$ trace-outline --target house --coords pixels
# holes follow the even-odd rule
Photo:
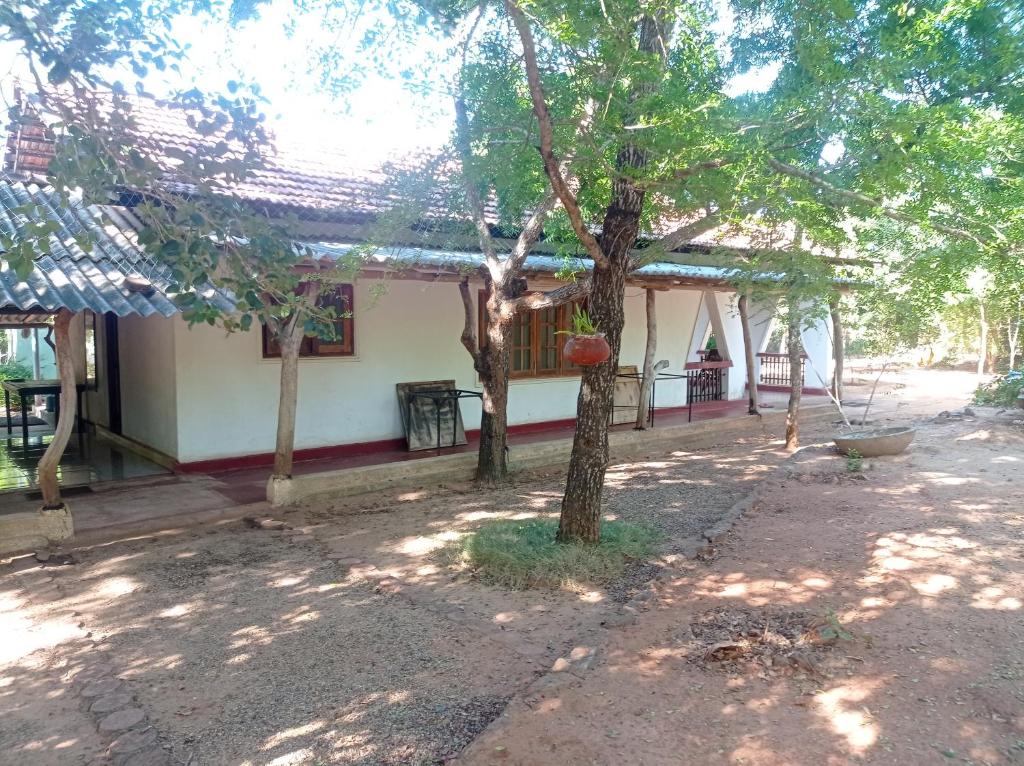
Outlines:
[[[275,437],[279,372],[273,344],[261,328],[230,334],[208,325],[189,327],[174,305],[170,276],[136,241],[138,223],[129,204],[64,206],[42,183],[50,143],[43,125],[31,122],[11,131],[0,192],[0,228],[12,238],[25,223],[10,212],[32,203],[30,215],[47,216],[59,224],[53,254],[38,259],[33,274],[23,282],[5,264],[0,272],[0,320],[44,315],[63,306],[78,311],[75,333],[91,340],[94,358],[86,358],[87,343],[77,343],[77,375],[84,384],[83,416],[99,432],[174,470],[204,472],[271,463]],[[337,297],[350,314],[338,320],[339,337],[330,343],[307,339],[300,364],[296,441],[296,459],[371,452],[405,446],[403,414],[396,384],[444,380],[467,392],[481,389],[470,358],[459,341],[465,317],[457,283],[483,261],[469,242],[443,249],[426,241],[376,249],[352,284],[341,287]],[[746,398],[746,373],[741,332],[728,262],[712,255],[713,233],[631,273],[627,284],[621,366],[641,369],[646,341],[645,290],[657,290],[658,334],[657,359],[669,362],[656,388],[655,407],[670,410],[717,406]],[[296,238],[322,261],[338,260],[359,243],[359,229],[379,211],[380,170],[330,165],[328,159],[278,154],[266,169],[247,179],[241,192],[249,203],[273,216],[298,216]],[[567,307],[520,315],[514,328],[508,417],[511,432],[570,422],[575,416],[579,374],[562,357],[560,331],[568,325]],[[807,390],[819,390],[831,377],[833,348],[825,325],[804,333]],[[525,275],[531,288],[555,286],[564,261],[539,245],[526,262]],[[187,140],[174,109],[152,106],[141,111],[143,127],[167,141]],[[753,343],[764,353],[774,324],[772,305],[752,309]],[[470,434],[481,417],[478,399],[461,400],[462,417]],[[620,418],[632,421],[637,410],[625,379]],[[785,386],[788,369],[777,354],[768,385]],[[96,245],[83,252],[74,237],[85,229],[92,229]],[[230,296],[210,288],[206,298],[230,306]],[[720,361],[703,361],[711,338]],[[478,305],[484,284],[474,278],[474,298]]]

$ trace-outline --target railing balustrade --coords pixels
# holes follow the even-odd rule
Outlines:
[[[759,353],[760,366],[759,383],[764,385],[783,386],[790,386],[792,381],[789,355],[776,353]],[[801,355],[801,384],[806,385],[806,355]]]

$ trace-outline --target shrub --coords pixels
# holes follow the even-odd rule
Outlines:
[[[447,551],[448,558],[466,563],[483,581],[513,589],[572,586],[605,583],[622,574],[629,561],[646,557],[658,536],[657,532],[646,526],[618,521],[607,521],[602,524],[602,537],[598,544],[566,544],[554,542],[558,523],[554,518],[491,522],[464,536]]]
[[[1024,372],[1017,370],[1011,370],[1006,375],[998,376],[989,383],[978,387],[974,393],[974,404],[993,406],[1011,406],[1015,405],[1019,395],[1024,388]]]
[[[0,380],[25,379],[31,379],[33,376],[33,370],[23,363],[11,361],[0,365]]]

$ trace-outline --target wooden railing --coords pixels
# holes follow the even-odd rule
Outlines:
[[[760,367],[759,383],[764,385],[791,386],[791,375],[790,362],[788,354],[768,353],[759,353]],[[805,386],[806,380],[805,364],[807,359],[806,355],[801,355],[801,384]]]

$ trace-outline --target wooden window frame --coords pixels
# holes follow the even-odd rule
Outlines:
[[[510,367],[509,376],[511,380],[564,378],[577,377],[582,374],[582,368],[572,365],[565,360],[563,353],[564,343],[561,335],[555,335],[556,363],[555,367],[550,369],[539,369],[542,356],[541,335],[541,317],[543,312],[552,310],[556,311],[556,333],[571,328],[571,315],[574,304],[564,304],[550,309],[541,309],[531,310],[530,339],[529,347],[531,364],[529,369],[513,370],[515,352],[524,346],[510,347]],[[478,337],[481,348],[486,347],[487,325],[485,307],[487,296],[487,290],[478,290]]]
[[[337,298],[346,315],[335,319],[334,325],[340,329],[342,339],[341,343],[308,335],[303,338],[299,354],[300,358],[323,358],[354,356],[354,324],[352,315],[354,310],[354,292],[352,284],[341,284],[335,286],[321,297]],[[262,325],[262,354],[264,359],[280,358],[280,350],[266,325]]]

